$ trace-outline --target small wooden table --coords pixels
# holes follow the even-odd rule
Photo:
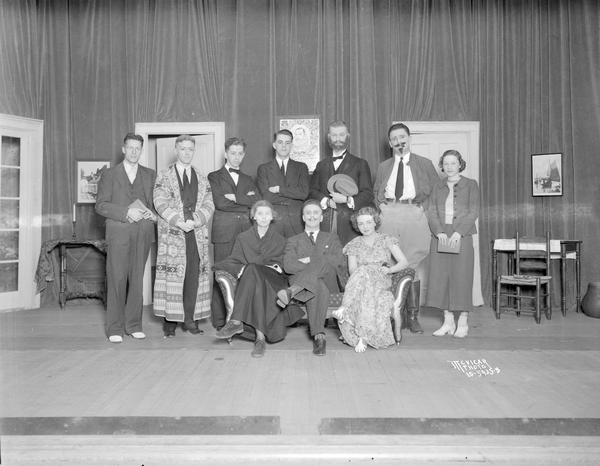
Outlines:
[[[581,268],[580,264],[582,240],[556,240],[550,240],[550,245],[551,259],[560,260],[561,306],[561,311],[564,317],[566,314],[566,266],[567,260],[575,260],[576,293],[576,312],[579,312],[581,291],[580,286]],[[496,296],[496,281],[498,273],[497,268],[497,258],[498,252],[511,255],[515,252],[516,246],[516,241],[513,237],[506,239],[496,239],[491,241],[492,257],[492,302],[495,302]],[[541,241],[539,242],[526,242],[520,244],[520,250],[545,250],[545,243]]]

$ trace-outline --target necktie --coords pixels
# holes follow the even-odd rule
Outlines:
[[[309,231],[309,236],[310,240],[313,245],[315,244],[315,233],[311,231],[310,233]]]
[[[232,168],[230,168],[228,169],[230,173],[235,173],[240,174],[240,170],[238,169]]]
[[[401,156],[398,166],[397,177],[395,189],[395,196],[396,200],[400,199],[402,197],[403,193],[403,180],[404,166],[402,157]]]
[[[189,185],[188,170],[189,169],[184,169],[183,180],[183,184],[184,188],[188,186]]]
[[[343,155],[339,156],[335,157],[337,156],[332,157],[332,159],[335,163],[335,161],[343,159]]]
[[[285,177],[285,165],[283,161],[282,161],[280,169],[281,169],[281,172],[284,177]]]

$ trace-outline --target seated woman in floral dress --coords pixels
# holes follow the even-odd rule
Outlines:
[[[390,319],[394,303],[392,288],[391,274],[398,272],[407,266],[406,257],[400,249],[398,240],[394,237],[377,232],[382,220],[374,207],[364,207],[351,217],[353,227],[362,234],[350,241],[343,249],[344,254],[348,256],[348,264],[350,276],[345,289],[342,306],[332,314],[338,320],[338,324],[345,342],[354,347],[356,352],[365,352],[367,345],[377,348],[387,347],[395,343]],[[389,265],[395,261],[395,265]]]

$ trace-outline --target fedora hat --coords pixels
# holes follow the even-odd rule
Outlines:
[[[341,194],[345,196],[352,196],[356,195],[359,191],[355,181],[349,176],[344,174],[336,174],[328,179],[327,187],[330,193],[336,192]]]

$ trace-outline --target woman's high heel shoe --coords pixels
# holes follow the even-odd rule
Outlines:
[[[459,317],[457,326],[456,330],[453,335],[454,337],[459,338],[463,338],[467,337],[468,333],[467,314],[465,313],[461,313]]]
[[[454,320],[454,316],[452,312],[448,311],[444,311],[444,321],[441,327],[437,330],[433,332],[433,336],[442,336],[448,334],[452,335],[455,333],[456,327]]]

